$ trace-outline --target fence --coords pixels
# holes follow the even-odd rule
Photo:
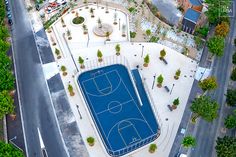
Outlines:
[[[141,100],[140,98],[134,82],[133,78],[131,74],[131,70],[128,62],[126,58],[122,56],[111,56],[107,57],[104,57],[102,62],[98,62],[97,60],[92,60],[84,62],[85,68],[80,70],[79,74],[93,69],[97,69],[103,67],[115,64],[121,64],[125,66],[126,66],[130,78],[135,89],[136,95],[137,95],[140,102],[141,104]],[[99,131],[98,131],[99,135],[108,154],[114,157],[116,157],[124,155],[145,145],[153,141],[158,137],[160,133],[159,131],[151,136],[147,137],[148,138],[143,139],[137,143],[132,144],[126,147],[115,151],[108,148]],[[159,125],[161,125],[160,119],[153,105],[155,104],[153,103],[151,103],[152,109],[154,113],[158,118]],[[80,92],[83,97],[85,103],[89,106],[83,93],[84,92]],[[150,96],[150,93],[147,93],[148,96],[151,101],[153,102]],[[88,109],[91,115],[92,115],[92,113],[88,106]],[[79,85],[80,91],[82,91],[81,87]],[[94,122],[95,122],[95,120],[92,116],[91,116]],[[99,130],[95,123],[96,129]],[[146,87],[145,90],[147,91]]]

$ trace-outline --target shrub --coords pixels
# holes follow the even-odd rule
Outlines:
[[[76,17],[71,21],[75,24],[82,24],[83,23],[85,19],[83,17],[79,16],[80,17]]]
[[[186,136],[186,138],[185,136],[182,142],[183,146],[187,148],[192,147],[196,145],[196,139],[194,137],[190,136]]]
[[[155,144],[151,144],[149,147],[149,151],[150,153],[154,153],[156,151],[157,147],[157,145]]]
[[[160,58],[161,60],[164,59],[164,58],[166,54],[165,48],[164,50],[163,48],[160,52]]]
[[[158,42],[159,38],[159,37],[152,36],[149,41],[150,42],[154,42],[154,43]]]
[[[136,36],[136,32],[131,32],[130,30],[130,36],[131,38],[135,38]]]
[[[93,137],[89,137],[88,136],[87,141],[90,146],[93,146],[95,142],[95,139]]]

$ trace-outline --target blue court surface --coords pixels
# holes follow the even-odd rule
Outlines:
[[[108,154],[112,156],[122,156],[155,140],[158,136],[159,127],[150,105],[150,102],[144,89],[138,70],[132,72],[132,76],[130,76],[126,67],[119,64],[112,65],[88,71],[79,75],[78,79],[78,83],[81,89],[92,118],[93,119]],[[130,77],[134,77],[135,85],[132,82]],[[137,87],[137,93],[135,91],[134,85]],[[141,99],[138,99],[138,93]]]

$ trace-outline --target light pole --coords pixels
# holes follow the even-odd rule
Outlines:
[[[171,89],[170,94],[170,96],[172,92],[175,85],[176,84],[173,84]]]
[[[142,49],[141,58],[143,57],[144,45],[142,45]]]
[[[152,88],[153,90],[155,82],[156,74],[153,76],[153,81]]]
[[[17,139],[17,136],[15,136],[7,141],[10,141],[8,142],[12,144],[23,152],[23,150],[12,141]]]
[[[119,19],[119,31],[120,29],[120,17]]]
[[[82,118],[82,116],[80,112],[79,107],[80,106],[76,105],[80,118],[81,120]]]

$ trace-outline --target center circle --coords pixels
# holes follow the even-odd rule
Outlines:
[[[119,113],[120,112],[122,108],[122,104],[121,104],[117,101],[113,101],[108,104],[108,108],[109,112],[110,112],[114,114]]]

